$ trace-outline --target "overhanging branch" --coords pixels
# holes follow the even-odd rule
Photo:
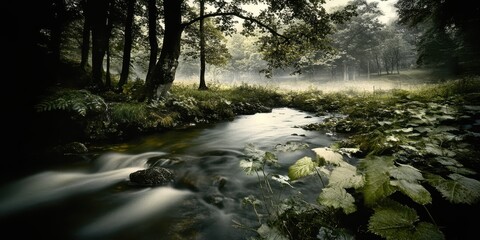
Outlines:
[[[246,16],[236,12],[218,12],[214,13],[206,14],[204,16],[198,17],[191,20],[187,22],[182,24],[185,28],[186,27],[200,20],[212,17],[227,16],[235,16],[242,19],[253,22],[272,33],[272,34],[285,39],[285,40],[289,40],[289,38],[279,33],[275,30],[269,26],[256,19],[252,17]]]

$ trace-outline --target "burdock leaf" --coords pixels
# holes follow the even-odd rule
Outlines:
[[[441,231],[434,225],[426,222],[417,222],[419,218],[414,209],[408,207],[392,201],[389,201],[388,203],[374,209],[375,213],[369,218],[369,231],[381,236],[388,240],[411,240],[415,239],[428,240],[443,240],[445,238]]]
[[[309,175],[314,172],[317,165],[310,157],[304,157],[298,160],[297,160],[295,164],[289,167],[288,175],[290,179],[295,180],[306,176]]]
[[[246,173],[246,174],[250,175],[257,171],[262,169],[262,165],[261,163],[257,161],[245,160],[241,160],[240,162],[240,166]]]
[[[453,203],[459,203],[474,204],[480,200],[480,181],[470,178],[461,175],[456,173],[453,173],[447,176],[451,179],[445,179],[440,176],[432,174],[428,174],[426,178],[429,184],[436,188],[440,192],[444,198]]]
[[[312,149],[317,155],[320,159],[324,159],[326,163],[327,163],[340,166],[341,165],[345,163],[346,163],[343,159],[342,155],[334,151],[329,148],[314,148],[316,149]]]
[[[392,180],[390,184],[399,188],[401,192],[408,196],[413,200],[418,203],[422,205],[424,205],[428,204],[432,202],[432,199],[430,194],[422,185],[404,180]]]
[[[322,191],[317,199],[318,203],[325,206],[329,206],[335,208],[342,208],[345,214],[349,214],[356,211],[355,200],[352,195],[347,192],[344,188],[336,187],[329,187],[322,189]]]
[[[332,186],[344,188],[359,188],[363,186],[364,184],[364,180],[362,175],[358,174],[357,175],[356,168],[350,164],[348,168],[346,164],[345,166],[341,166],[334,168],[330,175],[329,182],[328,186]]]
[[[361,169],[365,172],[365,184],[363,188],[364,198],[366,205],[374,205],[378,201],[382,199],[387,197],[396,191],[394,187],[390,185],[390,176],[388,173],[389,169],[393,166],[393,159],[388,157],[372,157],[360,161],[360,165]]]
[[[419,180],[423,180],[423,176],[419,170],[409,165],[403,164],[399,164],[398,168],[397,166],[389,168],[389,174],[396,179],[401,180],[405,180],[411,182],[417,181]]]

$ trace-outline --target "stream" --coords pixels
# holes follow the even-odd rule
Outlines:
[[[247,175],[238,163],[245,157],[244,148],[248,143],[260,150],[274,152],[277,156],[280,167],[267,167],[266,171],[270,174],[288,175],[288,167],[304,156],[315,157],[312,148],[329,146],[337,139],[324,133],[304,130],[296,126],[322,121],[324,117],[317,117],[308,113],[288,108],[277,108],[268,113],[239,116],[232,121],[219,123],[210,126],[176,130],[142,137],[128,142],[106,146],[104,151],[84,161],[67,162],[62,166],[43,170],[33,175],[0,186],[0,224],[3,236],[10,236],[14,239],[119,239],[209,239],[245,239],[256,236],[255,232],[244,228],[256,229],[259,225],[259,219],[251,205],[244,205],[242,200],[250,195],[261,196],[257,174]],[[129,182],[129,174],[153,165],[165,167],[174,170],[177,179],[182,179],[183,186],[140,187]],[[314,202],[321,188],[321,180],[311,177],[307,185],[304,181],[295,181],[290,188],[272,180],[270,184],[280,200],[290,195],[299,194],[307,201]],[[294,151],[274,151],[274,146],[289,142],[299,142],[308,144],[308,148]],[[235,227],[237,223],[245,227]]]

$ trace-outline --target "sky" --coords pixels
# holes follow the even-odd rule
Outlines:
[[[379,20],[383,23],[388,23],[393,20],[397,18],[396,9],[393,5],[398,1],[396,0],[388,0],[384,1],[378,0],[367,0],[368,3],[373,2],[379,2],[379,7],[384,14],[384,16],[380,17]],[[324,6],[327,11],[331,9],[333,9],[337,7],[346,5],[350,0],[326,0],[326,4]],[[245,9],[252,12],[257,12],[259,8],[258,5],[246,5]]]
[[[380,10],[384,13],[384,16],[380,17],[379,20],[384,23],[388,23],[393,20],[397,19],[396,7],[395,9],[394,4],[398,1],[396,0],[388,0],[384,1],[376,0],[367,0],[368,3],[373,2],[379,2],[378,6],[379,6]],[[327,3],[324,5],[327,10],[340,6],[346,5],[350,0],[327,0]]]

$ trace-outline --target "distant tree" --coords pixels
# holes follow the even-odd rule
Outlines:
[[[382,37],[381,31],[385,26],[377,20],[382,14],[378,7],[378,2],[373,2],[369,3],[365,0],[354,0],[349,3],[356,6],[356,16],[353,16],[348,22],[337,25],[337,32],[333,35],[334,45],[338,50],[337,52],[340,56],[336,61],[338,65],[343,66],[343,72],[344,80],[348,80],[350,75],[355,78],[358,64],[364,62],[367,68],[366,71],[369,79],[370,63],[373,57],[371,52],[380,44]]]
[[[203,73],[205,76],[206,67],[206,63],[211,66],[222,67],[226,65],[231,57],[226,45],[226,39],[211,19],[205,19],[203,30],[204,46],[202,51],[201,37],[200,36],[201,32],[198,28],[198,24],[193,24],[185,29],[185,33],[186,33],[182,39],[182,56],[186,63],[190,63],[194,60],[198,62],[198,58],[202,63],[202,54],[204,59]],[[204,88],[202,85],[202,77],[200,76],[200,80],[199,89],[202,90],[206,90],[204,87],[206,87],[205,77],[204,75],[203,79]],[[202,64],[200,64],[200,74],[202,74]],[[198,71],[197,67],[194,71]]]
[[[266,62],[262,58],[261,53],[259,53],[259,48],[256,44],[258,41],[258,37],[252,36],[248,37],[237,33],[228,38],[227,48],[229,53],[231,54],[231,59],[229,60],[229,64],[228,68],[232,71],[238,73],[250,73],[254,72],[257,73],[266,68],[267,68]]]

